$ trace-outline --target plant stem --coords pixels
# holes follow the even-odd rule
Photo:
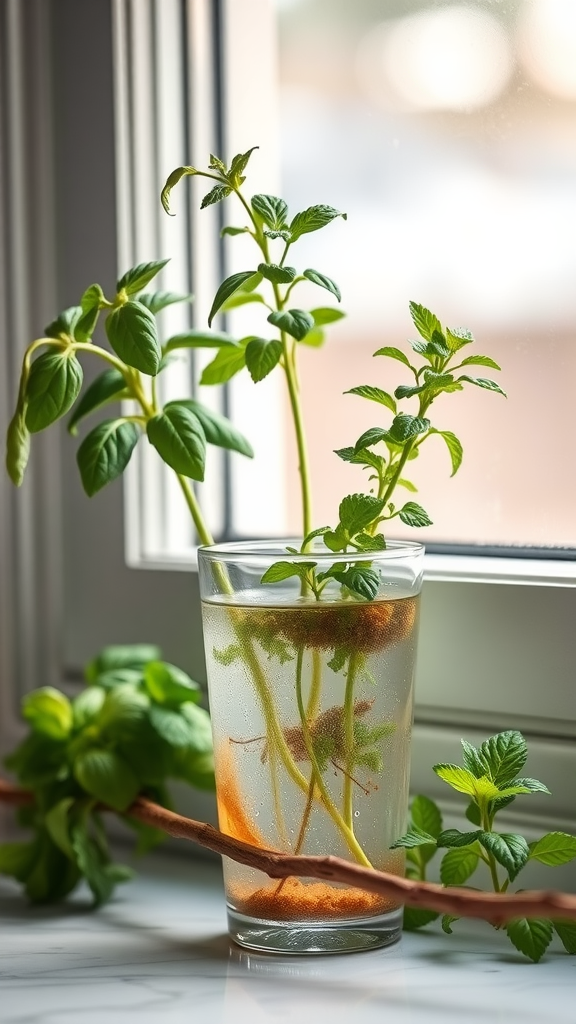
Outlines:
[[[501,890],[498,874],[496,861],[493,854],[489,851],[486,851],[487,855],[487,859],[494,891],[498,894]],[[481,805],[481,815],[482,829],[487,832],[492,831],[492,824],[486,807]]]
[[[281,337],[284,355],[284,369],[286,377],[295,431],[298,455],[301,486],[303,537],[307,536],[312,530],[312,512],[309,462],[302,413],[294,354],[295,342],[290,346],[285,332],[281,332]]]
[[[306,711],[307,720],[311,725],[318,713],[321,691],[322,679],[322,668],[321,653],[318,648],[312,648],[312,679]]]
[[[354,766],[353,758],[354,748],[354,691],[358,668],[358,654],[352,653],[349,659],[343,711],[345,762],[345,768],[343,788],[343,817],[348,827],[353,831],[353,793],[352,788],[353,782],[352,778]]]
[[[198,503],[192,487],[186,477],[181,474],[176,473],[177,478],[193,520],[198,535],[203,545],[212,545],[214,541],[205,523]]]
[[[320,791],[322,802],[336,827],[343,837],[352,855],[357,862],[368,867],[372,866],[358,842],[353,832],[340,815],[332,800],[322,777],[314,749],[313,740],[306,717],[303,699],[302,686],[303,646],[299,646],[297,656],[296,681],[296,694],[301,723],[304,742],[312,768],[312,778]]]

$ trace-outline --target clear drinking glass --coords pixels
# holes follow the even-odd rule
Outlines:
[[[303,556],[287,552],[297,541],[252,541],[199,548],[199,565],[210,704],[214,739],[219,824],[225,833],[255,845],[293,853],[340,856],[357,863],[403,875],[403,851],[389,848],[405,829],[408,797],[410,744],[419,599],[424,547],[418,543],[390,542],[384,552],[334,554],[318,544]],[[279,881],[225,858],[224,867],[230,934],[240,945],[261,950],[301,953],[372,949],[398,940],[403,910],[389,900],[351,887],[292,877]],[[317,601],[296,574],[272,585],[260,582],[267,569],[277,561],[299,565],[314,562],[317,572],[370,565],[380,578],[375,599],[362,599],[332,578]]]

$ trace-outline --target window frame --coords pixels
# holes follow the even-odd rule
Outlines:
[[[113,278],[115,265],[127,266],[141,244],[161,245],[162,237],[136,240],[126,202],[135,170],[122,160],[119,136],[127,133],[118,79],[115,87],[120,106],[115,125],[112,98],[113,50],[135,50],[143,18],[153,25],[158,0],[56,1],[36,5],[25,25],[14,2],[2,0],[2,17],[18,41],[3,56],[3,131],[11,140],[12,162],[2,171],[4,275],[10,300],[4,326],[13,343],[0,348],[1,426],[6,427],[4,410],[10,407],[21,353],[35,330],[90,279]],[[14,493],[3,476],[0,489],[3,513],[0,537],[2,564],[10,567],[0,575],[0,743],[5,749],[19,733],[17,699],[38,684],[77,684],[82,665],[102,643],[153,640],[162,644],[167,656],[203,682],[204,670],[197,577],[190,564],[138,559],[133,529],[134,502],[142,481],[133,477],[124,494],[118,482],[89,503],[81,492],[71,446],[61,430],[35,439],[29,477],[20,493]],[[554,784],[554,798],[535,797],[526,820],[574,829],[574,805],[568,780],[576,767],[576,715],[568,704],[574,671],[573,625],[576,600],[575,565],[561,561],[487,560],[437,555],[428,557],[419,654],[412,789],[445,796],[429,769],[433,761],[457,758],[460,734],[472,739],[503,728],[523,727],[534,753],[529,770]],[[88,109],[96,121],[98,152],[79,151],[74,178],[65,158],[73,138],[72,110],[84,111],[91,100],[80,84],[65,117],[54,108],[73,71],[48,62],[42,38],[72,46],[84,17],[90,20],[93,42],[107,50],[99,65],[96,95],[107,98]],[[493,655],[504,652],[506,671],[513,671],[514,653],[507,629],[517,645],[526,645],[516,663],[524,706],[473,707],[462,700],[462,678],[471,673],[477,685],[493,673]],[[188,25],[203,23],[223,27],[223,46],[211,52],[219,76],[227,63],[226,39],[234,38],[234,0],[173,0],[188,15]],[[244,141],[234,138],[234,105],[242,102],[241,91],[230,77],[215,84],[212,101],[223,103],[227,152],[241,147]],[[468,605],[483,608],[469,635],[457,636],[458,663],[446,663],[455,613]],[[212,128],[204,117],[185,128],[198,151],[205,152]],[[34,282],[33,303],[8,272],[18,239],[21,281]],[[181,222],[192,227],[195,249],[207,243],[189,206]],[[538,674],[547,663],[554,672],[559,705],[554,709],[554,688]],[[212,239],[209,277],[220,270],[222,257]],[[34,218],[34,231],[40,231],[40,257],[32,243],[32,213],[38,206],[43,216]],[[125,565],[124,507],[127,506],[128,562],[140,565],[137,572]],[[148,33],[146,47],[153,58],[162,35]],[[39,143],[53,174],[39,173]],[[139,196],[144,204],[155,190],[150,180]],[[86,219],[79,237],[77,212],[83,208]],[[543,687],[550,713],[540,713]],[[23,60],[25,49],[38,55],[38,61]],[[535,630],[522,621],[527,607]],[[86,246],[86,237],[99,239],[93,247]],[[433,696],[436,684],[443,694],[440,701]],[[250,0],[264,9],[268,0]],[[86,210],[86,195],[92,195],[91,209]],[[129,14],[132,36],[126,34]]]

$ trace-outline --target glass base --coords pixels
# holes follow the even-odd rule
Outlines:
[[[264,952],[288,954],[334,954],[372,950],[396,943],[401,937],[403,911],[399,909],[376,917],[339,920],[332,922],[279,922],[247,917],[228,907],[228,918],[230,937],[243,947]]]

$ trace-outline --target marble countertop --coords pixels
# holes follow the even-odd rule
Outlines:
[[[341,956],[297,957],[258,955],[243,951],[228,941],[220,871],[215,865],[178,857],[148,859],[137,881],[121,888],[114,901],[94,914],[87,910],[87,897],[81,893],[72,903],[55,908],[29,908],[9,880],[0,879],[0,1021],[5,1024],[178,1024],[205,1021],[211,1024],[256,1024],[315,1020],[332,1024],[435,1024],[440,1021],[458,1024],[498,1024],[515,1019],[525,1024],[539,1024],[552,1018],[556,1024],[575,1024],[576,960],[554,945],[540,964],[534,966],[516,954],[506,939],[480,923],[459,922],[451,938],[439,930],[405,936],[399,945],[385,950]]]

